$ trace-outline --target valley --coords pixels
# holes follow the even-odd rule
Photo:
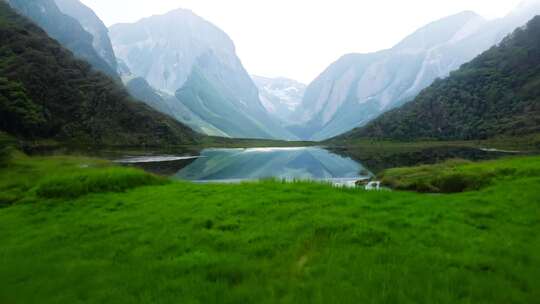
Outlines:
[[[495,2],[482,5],[504,9],[505,14],[487,18],[460,3],[440,2],[440,9],[411,0],[410,8],[393,17],[374,8],[385,3],[330,3],[320,12],[314,2],[295,12],[296,3],[288,3],[269,23],[267,19],[281,3],[261,0],[258,7],[213,1],[190,3],[203,12],[177,7],[171,10],[163,0],[130,2],[129,8],[108,0],[1,0],[0,5],[0,297],[0,303],[525,303],[537,303],[540,293],[536,285],[540,278],[540,0],[528,0],[502,8]],[[274,64],[298,72],[298,65],[277,55],[287,51],[310,71],[332,52],[335,43],[344,54],[310,81],[276,76]],[[366,28],[353,26],[365,12],[388,22]],[[361,42],[354,54],[341,37]],[[275,58],[265,57],[263,47],[273,49]],[[353,4],[354,18],[343,10]],[[318,47],[304,49],[316,37]],[[329,36],[327,31],[340,25],[344,27]],[[322,20],[327,29],[316,31]]]

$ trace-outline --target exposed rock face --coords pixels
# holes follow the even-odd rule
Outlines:
[[[233,42],[222,30],[187,10],[179,9],[163,15],[150,17],[131,24],[118,24],[110,28],[111,38],[116,55],[122,60],[134,76],[145,78],[152,87],[162,92],[175,96],[194,114],[223,134],[232,137],[275,138],[290,139],[295,138],[276,121],[268,115],[260,100],[257,88],[245,70],[236,54]]]
[[[116,67],[108,64],[106,60],[102,58],[94,48],[94,37],[88,32],[83,27],[76,19],[64,13],[59,9],[54,0],[35,0],[31,1],[25,0],[8,0],[7,3],[19,13],[29,18],[39,26],[46,31],[49,36],[55,39],[72,52],[79,58],[89,62],[95,68],[111,76],[116,76]]]
[[[306,85],[294,80],[283,78],[270,78],[252,75],[252,77],[259,90],[259,94],[261,101],[269,114],[280,120],[284,124],[291,124],[295,121],[293,115],[301,103],[306,89]]]
[[[192,128],[194,130],[202,134],[226,137],[227,135],[213,126],[207,123],[191,111],[181,102],[174,96],[163,92],[158,91],[151,87],[145,79],[141,77],[138,77],[125,80],[127,89],[132,96],[144,102],[156,110],[170,116]]]
[[[199,57],[209,51],[213,51],[219,55],[221,63],[236,68],[241,65],[236,55],[233,42],[223,31],[188,10],[179,9],[163,15],[146,18],[131,24],[115,24],[110,29],[110,34],[116,55],[125,62],[133,74],[143,77],[148,81],[151,86],[159,90],[173,93],[184,85]]]
[[[537,13],[540,13],[540,8],[537,1],[532,1],[523,5],[504,18],[488,21],[471,12],[465,12],[445,18],[427,25],[408,37],[391,49],[371,54],[353,54],[345,55],[333,64],[308,86],[303,101],[296,114],[301,123],[289,129],[302,139],[324,140],[365,124],[387,111],[411,100],[423,89],[430,85],[435,79],[448,76],[450,72],[458,68],[492,46],[500,42],[505,36],[516,28],[523,25]]]
[[[85,30],[93,36],[93,40],[92,45],[98,54],[112,69],[117,70],[117,63],[116,59],[109,36],[107,27],[91,9],[78,0],[54,0],[60,10],[65,14],[75,18],[82,26]]]
[[[82,145],[103,146],[111,145],[126,146],[156,146],[197,144],[202,136],[194,132],[188,127],[163,114],[157,112],[131,97],[117,81],[93,69],[90,64],[75,58],[72,52],[61,46],[57,40],[50,38],[44,30],[11,9],[4,1],[0,1],[0,22],[1,26],[0,45],[0,116],[0,130],[24,140],[52,140],[63,143]],[[38,0],[31,3],[38,5]]]
[[[525,27],[521,27],[508,36],[498,45],[488,50],[450,74],[447,78],[436,81],[422,92],[412,101],[401,107],[388,112],[363,127],[356,129],[336,138],[345,141],[361,138],[372,138],[398,140],[424,140],[428,139],[443,140],[481,140],[499,136],[518,137],[540,132],[540,81],[540,16],[536,16]]]

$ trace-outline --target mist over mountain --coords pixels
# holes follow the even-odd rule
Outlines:
[[[279,123],[268,115],[260,100],[257,88],[237,57],[234,44],[227,34],[215,26],[187,10],[178,9],[163,15],[146,18],[132,24],[117,24],[110,28],[111,37],[116,55],[129,69],[133,76],[142,77],[155,89],[177,97],[192,113],[217,129],[222,134],[233,137],[275,138],[290,139],[295,137],[279,125]],[[176,116],[175,112],[170,115]]]
[[[105,36],[100,38],[96,38],[89,32],[84,29],[77,19],[61,11],[54,0],[7,0],[7,3],[19,13],[29,18],[47,32],[48,35],[55,39],[75,54],[79,58],[89,62],[95,68],[111,76],[116,76],[116,69],[114,61],[107,62],[111,55],[103,53],[103,58],[94,47],[94,42],[101,39],[108,40]],[[88,24],[99,22],[96,16],[91,14],[90,10],[86,7],[82,12],[75,14],[78,17],[86,16],[83,19],[88,21]],[[66,11],[75,12],[83,5],[76,0],[63,0],[59,2],[71,8]],[[96,42],[97,46],[103,42]]]
[[[234,43],[224,31],[189,10],[178,9],[165,14],[148,17],[134,23],[115,24],[108,29],[92,10],[78,0],[9,0],[8,3],[20,13],[28,17],[78,57],[89,62],[93,67],[114,77],[120,75],[130,94],[158,111],[171,117],[200,133],[222,137],[322,140],[339,135],[368,123],[382,114],[410,101],[438,78],[446,76],[502,40],[505,36],[540,12],[540,2],[535,0],[524,1],[505,17],[489,21],[468,10],[433,22],[412,33],[390,49],[367,54],[347,54],[331,65],[307,87],[299,82],[284,78],[269,78],[249,75],[237,55]]]
[[[537,0],[523,4],[506,17],[489,22],[472,12],[465,12],[442,19],[427,25],[406,38],[391,49],[369,54],[353,54],[345,55],[329,67],[315,80],[308,87],[297,114],[301,122],[288,128],[303,139],[321,140],[335,136],[367,123],[385,112],[412,100],[420,91],[431,84],[435,79],[448,76],[451,72],[500,41],[516,28],[523,25],[540,10]]]

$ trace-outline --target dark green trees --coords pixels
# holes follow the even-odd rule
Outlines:
[[[483,139],[501,135],[515,136],[540,132],[540,16],[537,16],[524,27],[517,30],[506,38],[501,44],[492,48],[465,65],[445,79],[436,81],[426,89],[413,101],[400,108],[390,111],[368,125],[345,134],[340,138],[355,138],[364,137],[406,140],[430,138],[443,140],[470,139]]]
[[[9,81],[6,78],[0,77],[0,117],[3,117],[0,121],[0,129],[5,130],[13,134],[30,137],[35,136],[38,131],[45,126],[45,115],[43,107],[36,104],[28,97],[23,86],[19,83]]]
[[[18,15],[4,2],[0,2],[0,101],[0,129],[21,138],[30,139],[54,139],[60,141],[81,144],[140,145],[184,144],[196,142],[200,136],[187,127],[166,116],[156,112],[142,103],[132,99],[122,86],[111,78],[93,69],[88,63],[75,59],[71,52],[65,49],[57,42],[47,36],[45,32],[25,18]]]

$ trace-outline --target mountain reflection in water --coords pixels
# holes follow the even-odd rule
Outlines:
[[[360,164],[350,158],[338,155],[324,149],[315,147],[305,147],[300,148],[260,148],[238,149],[207,149],[202,151],[199,158],[175,174],[173,178],[203,182],[232,182],[270,178],[289,180],[317,180],[337,182],[347,182],[369,177],[370,173]]]

